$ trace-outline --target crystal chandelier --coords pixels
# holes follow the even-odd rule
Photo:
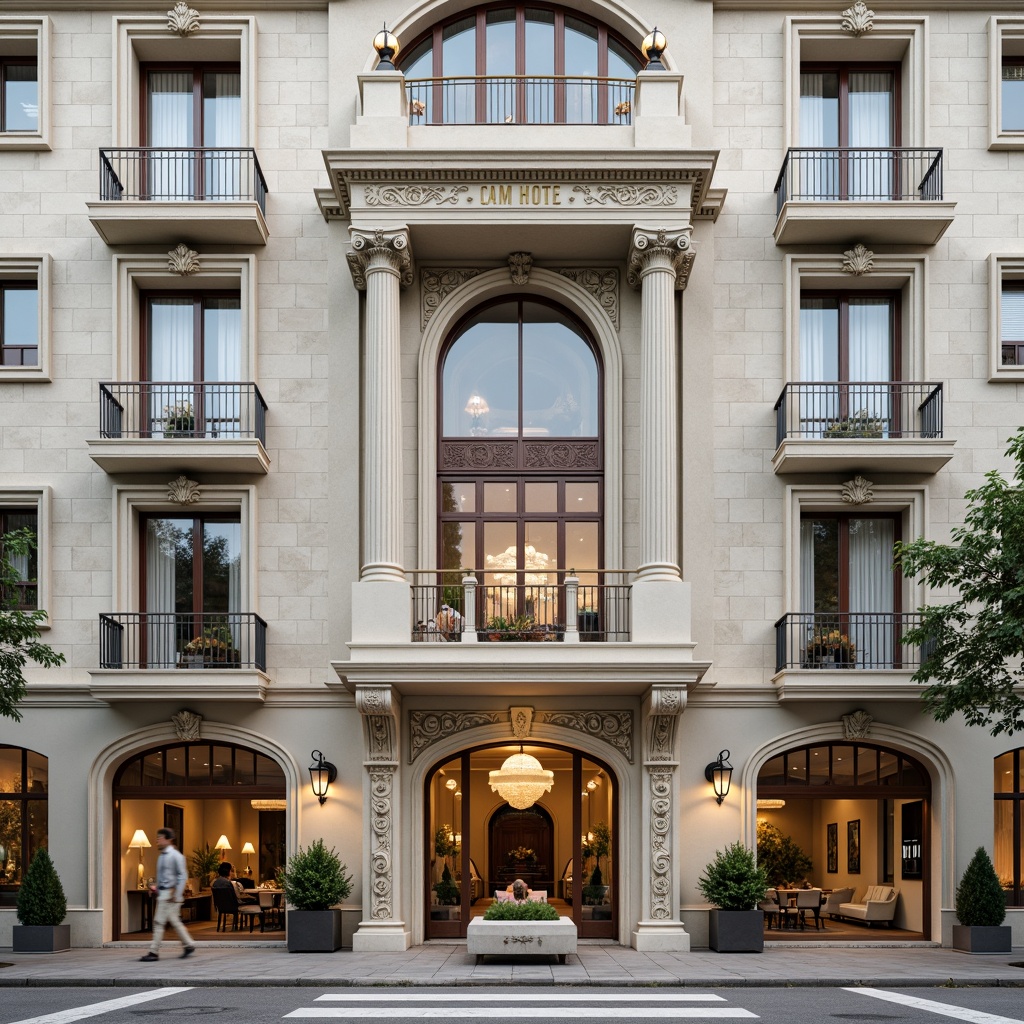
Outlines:
[[[505,760],[500,770],[489,772],[489,787],[516,809],[525,809],[531,806],[546,792],[551,791],[554,776],[552,771],[544,769],[539,761],[531,755],[524,754],[522,744],[518,753],[512,755]]]

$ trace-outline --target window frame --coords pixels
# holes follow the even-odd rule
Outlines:
[[[5,535],[15,529],[9,521],[9,516],[19,516],[32,515],[35,519],[34,528],[30,527],[35,537],[36,546],[30,554],[30,568],[35,570],[34,576],[30,576],[20,581],[15,585],[17,590],[21,592],[22,598],[13,606],[16,611],[31,612],[38,610],[38,553],[39,535],[38,508],[34,505],[27,505],[22,507],[8,506],[0,503],[0,555],[3,551],[2,540]],[[24,595],[30,588],[36,591],[34,602],[30,603],[24,600]]]
[[[52,500],[50,487],[28,488],[11,487],[0,490],[0,512],[8,514],[18,511],[22,512],[34,510],[36,517],[36,604],[34,609],[22,610],[43,610],[47,615],[36,624],[39,629],[49,629],[51,625],[52,607],[51,572],[52,558],[51,554],[52,540],[51,514]]]
[[[21,757],[21,789],[16,792],[0,793],[0,802],[17,802],[21,804],[21,834],[20,851],[22,868],[19,884],[23,884],[25,876],[31,861],[31,839],[30,817],[25,812],[25,805],[31,802],[39,803],[46,808],[46,816],[43,834],[46,840],[41,845],[48,845],[49,839],[49,758],[35,750],[10,744],[0,744],[0,749],[20,751]],[[41,792],[32,792],[27,787],[28,757],[31,754],[46,761],[47,773],[47,788]],[[10,895],[5,895],[0,901],[0,907],[11,907],[14,902]]]
[[[142,146],[149,146],[149,74],[157,73],[191,72],[193,77],[192,91],[193,103],[193,116],[192,120],[193,136],[190,146],[196,148],[204,148],[204,75],[212,73],[237,72],[243,89],[241,61],[185,62],[140,62],[139,79],[141,94],[139,98],[140,120],[140,137]]]
[[[1005,285],[1010,283],[1017,287],[1024,287],[1024,254],[1002,254],[992,253],[989,258],[989,352],[990,360],[989,383],[1002,382],[1019,383],[1024,382],[1024,363],[1006,365],[1002,363],[1003,333],[1002,328],[1002,298]],[[1015,344],[1024,345],[1023,341]]]
[[[1024,907],[1024,826],[1024,747],[1019,747],[1004,752],[993,759],[993,770],[998,759],[1011,753],[1014,785],[1010,790],[997,790],[993,784],[993,803],[1010,802],[1012,807],[1012,834],[1010,840],[1012,849],[1013,871],[1013,884],[1007,896],[1007,907]],[[995,809],[993,806],[993,849],[997,840],[996,832]]]
[[[28,60],[35,60],[37,72],[37,87],[38,119],[35,131],[0,131],[0,150],[52,150],[50,109],[51,97],[49,71],[52,66],[51,49],[52,24],[49,16],[29,17],[0,16],[0,61],[22,63]]]
[[[0,278],[0,364],[12,367],[34,367],[38,365],[39,353],[39,344],[38,327],[34,345],[16,344],[7,340],[5,336],[6,304],[8,291],[32,291],[36,294],[37,320],[38,326],[38,282],[26,279],[21,280]],[[17,363],[7,363],[4,353],[9,350],[22,352],[22,361],[26,351],[32,350],[35,354],[35,360],[31,363],[21,362]]]
[[[989,37],[989,150],[1011,150],[1024,149],[1024,130],[1003,130],[1002,91],[1002,71],[1005,57],[1012,58],[1016,61],[1024,60],[1024,18],[993,16],[988,21]]]
[[[850,147],[849,77],[851,73],[872,72],[887,72],[892,75],[893,87],[891,106],[893,146],[898,147],[902,145],[901,92],[901,69],[899,63],[875,61],[807,61],[800,66],[800,77],[805,73],[835,73],[838,77],[839,94],[838,99],[839,137],[838,147]]]
[[[0,356],[0,382],[50,382],[51,352],[50,338],[51,328],[51,260],[48,254],[34,255],[0,256],[0,285],[17,287],[34,287],[37,294],[37,319],[38,327],[36,363],[31,365],[4,365]],[[0,347],[2,347],[2,324],[0,324]]]

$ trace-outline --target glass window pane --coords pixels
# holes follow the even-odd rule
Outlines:
[[[901,758],[901,775],[900,784],[908,786],[922,786],[927,784],[927,778],[922,772],[917,765],[905,759]]]
[[[21,131],[36,131],[38,127],[38,95],[37,64],[8,65],[4,70],[4,109],[3,130],[8,132]]]
[[[514,75],[516,71],[515,56],[515,8],[489,11],[486,17],[486,64],[485,73],[489,76]]]
[[[801,296],[800,327],[801,380],[810,382],[839,380],[839,305],[835,297],[817,296],[805,293]]]
[[[894,90],[892,73],[880,71],[860,72],[851,71],[848,77],[849,99],[849,137],[851,146],[888,147],[895,145],[893,127]]]
[[[800,122],[799,143],[800,147],[835,147],[839,145],[839,76],[834,72],[800,72],[801,91],[799,113]]]
[[[188,747],[188,772],[190,785],[208,785],[210,774],[210,748],[206,745]]]
[[[207,72],[203,76],[203,145],[209,147],[219,146],[236,147],[241,146],[241,79],[239,71],[227,72]]]
[[[284,798],[284,775],[278,764],[273,760],[260,754],[256,754],[256,784],[261,785],[278,785],[282,786],[281,795]]]
[[[140,758],[125,765],[120,775],[119,781],[119,785],[126,787],[132,787],[141,785],[142,773],[142,762]]]
[[[169,786],[186,785],[186,760],[184,747],[174,747],[168,749],[166,753],[166,781]]]
[[[812,546],[812,567],[813,602],[810,609],[817,614],[839,611],[839,524],[837,520],[811,520],[809,532],[809,539]]]
[[[240,610],[241,553],[240,548],[241,528],[239,522],[207,522],[203,530],[203,582],[202,611],[206,613],[221,613],[236,612]],[[232,627],[237,630],[237,622]]]
[[[857,785],[876,785],[878,781],[878,759],[877,750],[862,747],[857,749],[857,770],[856,781]]]
[[[892,343],[893,301],[885,297],[870,298],[851,298],[848,303],[849,361],[848,380],[877,382],[892,380]],[[849,414],[860,417],[862,413],[872,417],[888,417],[888,410],[878,405],[885,396],[876,389],[857,391],[851,387],[849,391]]]
[[[445,27],[442,31],[442,50],[443,74],[448,83],[444,90],[444,123],[474,123],[476,119],[475,83],[471,81],[451,82],[454,77],[476,76],[476,16],[470,16]]]
[[[827,746],[812,748],[809,752],[809,785],[828,785],[830,781],[829,776],[829,750]]]
[[[38,305],[38,292],[36,288],[20,288],[5,287],[3,291],[3,332],[2,337],[4,345],[38,346],[39,338]]]
[[[1001,130],[1006,131],[1024,131],[1024,63],[1004,61],[1002,69],[1001,97],[1002,117]]]
[[[789,753],[786,757],[786,778],[787,784],[807,784],[808,772],[807,766],[808,753],[805,749]]]
[[[22,777],[22,749],[13,747],[0,747],[0,793],[19,793],[23,792],[24,781]]]
[[[160,519],[147,519],[146,524],[146,577],[145,610],[154,613],[187,613],[193,611],[192,593],[193,589],[192,558],[192,520]],[[150,621],[150,633],[157,628],[166,628],[168,619]],[[149,636],[150,644],[160,643],[160,638]]]
[[[156,751],[145,755],[143,762],[142,785],[163,785],[163,774],[164,760],[162,751]]]
[[[565,486],[565,511],[567,515],[595,513],[599,511],[599,485],[595,482],[577,483],[567,482]]]
[[[237,786],[252,786],[255,782],[255,765],[254,760],[255,756],[253,752],[237,748],[234,752],[234,775],[233,784]]]
[[[442,512],[476,512],[476,485],[474,481],[456,481],[442,483]]]
[[[994,793],[1007,793],[1014,792],[1014,780],[1013,764],[1014,752],[1010,751],[999,756],[994,759]]]
[[[48,847],[48,809],[46,801],[26,801],[26,818],[25,823],[28,829],[29,851],[29,863],[41,847]]]
[[[894,785],[897,783],[898,761],[897,755],[884,751],[880,751],[880,782],[884,785]]]
[[[596,123],[598,112],[598,94],[599,88],[596,78],[598,71],[598,44],[596,27],[573,17],[566,16],[565,21],[565,73],[567,80],[565,84],[566,123]]]
[[[785,757],[781,755],[768,760],[760,770],[758,776],[758,786],[773,786],[782,785],[786,783],[785,762]]]
[[[589,571],[598,569],[601,564],[599,548],[599,524],[595,522],[567,522],[565,528],[565,569],[575,569],[580,581],[581,590],[586,585],[595,586],[598,582],[597,572]],[[597,599],[597,593],[593,590],[590,597]],[[589,601],[587,606],[595,607],[594,601]]]
[[[542,513],[558,511],[558,485],[554,482],[527,482],[524,487],[524,513]]]
[[[22,801],[10,801],[0,800],[0,884],[16,884],[21,881],[22,871],[22,815],[23,805]]]
[[[549,76],[555,73],[554,12],[547,10],[527,9],[525,15],[525,46],[526,54],[525,73],[529,76]]]
[[[484,497],[484,513],[502,513],[515,514],[518,510],[518,489],[515,481],[485,482],[483,487]]]
[[[195,143],[193,128],[193,73],[189,71],[151,72],[148,77],[149,95],[148,145],[156,147],[192,147]]]
[[[1014,281],[1005,281],[1002,286],[1000,316],[1000,326],[1001,340],[1007,342],[1017,342],[1024,341],[1024,282]]]
[[[446,522],[442,524],[442,548],[440,568],[447,570],[476,570],[476,523],[471,522]],[[453,579],[450,585],[461,586],[461,579]]]
[[[211,781],[213,785],[233,785],[232,747],[214,746],[212,750],[212,766]]]
[[[852,746],[833,746],[832,751],[832,773],[833,785],[853,786],[855,782],[854,775],[854,759]]]
[[[1018,806],[1015,801],[1005,800],[994,800],[993,865],[1004,890],[1012,890],[1014,879],[1014,829],[1013,825],[1014,813]]]
[[[516,591],[518,559],[517,550],[517,527],[515,523],[485,523],[483,527],[484,535],[484,588],[485,620],[495,617],[514,618],[518,613],[517,608],[518,604]]]

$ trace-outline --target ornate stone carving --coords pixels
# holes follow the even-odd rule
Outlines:
[[[441,466],[445,469],[481,469],[488,468],[513,469],[517,466],[516,453],[516,444],[512,442],[496,442],[466,441],[464,442],[443,442],[441,453]]]
[[[559,275],[575,282],[595,297],[614,325],[618,330],[619,322],[619,303],[618,299],[619,281],[618,269],[574,268],[563,268],[556,271]]]
[[[200,739],[200,729],[202,716],[187,709],[184,709],[171,716],[171,721],[174,726],[176,736],[179,740],[188,741],[196,741]]]
[[[430,185],[367,185],[364,192],[365,203],[369,206],[387,207],[391,206],[410,207],[432,203],[436,205],[454,205],[458,203],[460,195],[469,191],[469,186],[464,185],[454,186]]]
[[[191,480],[183,474],[168,484],[167,499],[172,502],[182,505],[194,504],[200,500],[201,496],[200,485],[195,481]]]
[[[660,769],[648,769],[650,811],[650,896],[649,919],[654,920],[665,920],[673,917],[671,902],[672,884],[672,853],[670,836],[672,816],[673,772]]]
[[[842,269],[846,273],[858,276],[870,274],[874,270],[873,263],[874,253],[859,242],[853,249],[845,251]]]
[[[842,16],[841,29],[857,38],[873,30],[873,20],[876,14],[868,8],[864,0],[858,0],[853,6],[843,11]]]
[[[688,279],[694,256],[690,246],[691,225],[680,228],[658,228],[634,227],[629,251],[627,280],[632,287],[639,289],[644,271],[653,263],[667,259],[676,275],[675,287],[678,291],[684,289]]]
[[[396,762],[398,758],[398,728],[399,698],[390,686],[360,686],[356,687],[355,704],[363,718],[365,730],[365,762]]]
[[[581,732],[602,740],[621,752],[633,764],[633,713],[629,711],[602,711],[600,712],[538,712],[535,716],[536,721]]]
[[[622,206],[674,206],[678,198],[677,186],[652,184],[616,184],[612,185],[573,185],[573,192],[580,193],[586,205],[604,205],[612,203]]]
[[[873,483],[858,474],[852,479],[847,481],[842,485],[841,498],[846,504],[859,505],[869,503],[874,500]]]
[[[841,715],[843,726],[844,737],[846,740],[863,739],[868,738],[873,717],[864,710],[858,710],[849,714]]]
[[[392,800],[394,767],[372,766],[369,771],[371,814],[370,863],[371,920],[388,920],[393,918],[393,805]]]
[[[514,252],[509,254],[508,261],[512,285],[521,286],[528,284],[530,272],[533,263],[532,254],[525,252]]]
[[[199,255],[196,251],[189,248],[184,243],[179,243],[173,250],[168,251],[168,269],[171,273],[186,276],[200,270]]]
[[[555,468],[596,468],[599,464],[599,444],[595,442],[524,442],[524,459],[526,467],[532,469]]]
[[[371,230],[351,228],[352,251],[347,253],[347,258],[356,288],[363,291],[366,287],[366,275],[372,264],[388,267],[396,272],[403,286],[411,285],[414,276],[409,236],[407,228],[379,228]]]
[[[172,9],[167,12],[167,27],[169,31],[183,37],[193,34],[200,29],[199,13],[194,9],[190,8],[184,0],[178,0]]]
[[[464,712],[412,711],[409,715],[410,739],[409,762],[411,763],[426,749],[433,744],[451,735],[474,728],[499,723],[506,717],[500,712]]]
[[[450,293],[467,281],[479,275],[482,271],[477,268],[428,268],[421,268],[420,275],[422,308],[421,325],[425,327],[444,298]]]
[[[514,739],[521,741],[527,739],[530,735],[533,716],[533,707],[510,707],[510,714],[511,723]]]
[[[644,700],[644,713],[646,720],[645,748],[643,754],[645,762],[661,762],[674,761],[675,736],[678,718],[686,707],[686,691],[677,687],[663,686],[653,686]]]

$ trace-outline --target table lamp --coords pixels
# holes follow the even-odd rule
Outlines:
[[[139,853],[138,878],[137,887],[144,890],[146,886],[144,874],[143,849],[152,847],[145,832],[141,829],[137,829],[134,834],[129,844],[129,849],[138,849]]]
[[[249,856],[255,853],[254,845],[248,841],[244,843],[244,844],[241,852],[246,855],[247,859],[245,871],[247,877],[252,877],[252,869],[249,860]]]
[[[217,841],[215,845],[215,849],[221,851],[221,860],[225,860],[225,852],[232,849],[225,834],[222,834]]]

